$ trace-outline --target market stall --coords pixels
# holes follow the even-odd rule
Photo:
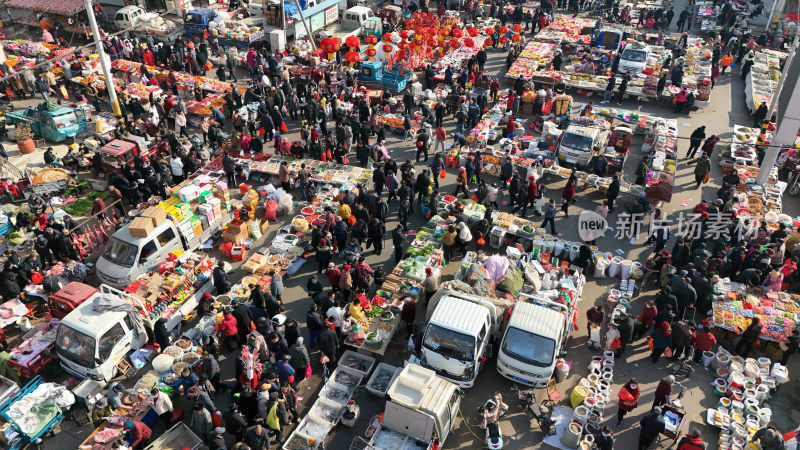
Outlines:
[[[21,343],[16,347],[9,350],[11,357],[8,361],[8,364],[12,369],[17,371],[18,375],[26,379],[30,379],[41,373],[54,359],[54,348],[55,344],[57,327],[60,321],[57,318],[42,324],[31,329],[24,335]]]
[[[783,292],[767,292],[760,288],[748,287],[742,284],[723,280],[714,285],[713,319],[712,326],[738,333],[747,328],[753,318],[758,317],[762,326],[760,339],[767,341],[780,342],[791,336],[799,318],[797,314],[800,309],[796,304],[800,300],[800,296]]]
[[[754,60],[749,72],[745,78],[745,95],[746,105],[752,114],[762,104],[769,105],[780,80],[781,70],[781,61],[785,60],[787,56],[786,52],[765,48],[761,48],[755,51]]]

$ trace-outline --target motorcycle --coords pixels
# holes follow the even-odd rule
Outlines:
[[[529,389],[525,390],[512,387],[512,390],[517,390],[520,405],[527,416],[536,420],[544,436],[550,436],[556,434],[555,426],[555,422],[552,418],[550,408],[543,403],[540,404],[537,400],[533,389]]]
[[[502,407],[502,398],[499,406],[494,397],[486,402],[483,406],[478,408],[479,414],[481,415],[485,430],[486,444],[489,449],[497,450],[503,448],[503,437],[502,432],[499,426],[499,418],[503,416],[505,411]]]
[[[793,196],[797,196],[800,192],[800,183],[797,181],[800,181],[800,165],[796,165],[793,172],[794,177],[793,178],[788,189],[789,194]]]

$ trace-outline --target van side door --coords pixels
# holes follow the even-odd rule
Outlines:
[[[155,239],[150,239],[141,247],[138,262],[144,271],[149,271],[155,268],[156,264],[158,263],[159,247]]]

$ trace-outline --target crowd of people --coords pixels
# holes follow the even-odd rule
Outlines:
[[[283,278],[274,272],[268,290],[252,285],[249,301],[233,301],[223,312],[219,338],[205,337],[200,371],[183,370],[176,392],[192,403],[188,425],[212,450],[225,449],[225,435],[235,437],[234,449],[265,449],[285,439],[285,428],[298,421],[296,386],[312,374],[312,354],[318,350],[326,371],[334,370],[345,338],[363,316],[368,297],[385,282],[384,268],[367,265],[364,254],[371,248],[376,256],[383,253],[387,223],[396,210],[398,225],[390,232],[395,264],[405,256],[410,217],[452,214],[457,219],[441,237],[447,263],[473,249],[482,250],[492,225],[492,211],[506,209],[523,217],[542,216],[542,227],[557,235],[556,213],[569,217],[569,207],[576,202],[577,177],[572,174],[556,199],[545,186],[543,160],[524,170],[515,167],[509,155],[502,158],[499,177],[495,180],[485,173],[482,151],[470,151],[458,171],[454,195],[473,199],[487,206],[485,218],[473,222],[460,211],[439,211],[440,180],[446,171],[443,154],[448,140],[460,146],[485,109],[499,98],[500,83],[484,71],[488,49],[481,49],[460,72],[447,67],[443,83],[452,89],[451,98],[430,108],[408,91],[402,93],[405,138],[415,142],[416,162],[407,159],[399,165],[387,147],[387,129],[378,119],[390,94],[372,106],[354,71],[314,70],[308,83],[299,83],[282,62],[285,55],[261,41],[242,54],[221,47],[212,35],[199,40],[180,38],[171,46],[121,35],[104,37],[103,46],[112,60],[125,59],[144,63],[134,77],[143,84],[161,86],[166,94],[141,100],[123,89],[119,96],[122,118],[112,136],[101,141],[132,134],[154,138],[161,144],[150,158],[139,156],[109,177],[110,200],[123,208],[113,209],[97,198],[91,212],[114,217],[154,196],[168,198],[170,189],[218,157],[230,185],[247,179],[233,156],[237,151],[279,154],[374,167],[371,190],[363,185],[343,196],[338,209],[326,208],[322,224],[311,229],[311,247],[317,270],[305,286],[312,303],[305,315],[308,347],[297,322],[283,305]],[[723,277],[771,291],[795,290],[798,285],[796,245],[800,243],[800,231],[782,225],[777,231],[736,217],[738,175],[728,174],[716,194],[692,208],[701,218],[698,233],[682,235],[668,251],[669,231],[657,230],[648,242],[656,243],[647,265],[661,284],[658,294],[644,303],[640,314],[622,314],[610,322],[600,306],[587,310],[588,324],[602,325],[618,331],[617,358],[625,358],[629,344],[648,338],[654,365],[663,355],[676,360],[691,357],[695,362],[718,343],[708,322],[714,283]],[[16,226],[32,231],[34,252],[23,258],[8,250],[0,277],[0,293],[5,300],[17,298],[35,275],[54,263],[82,259],[73,219],[55,220],[45,213],[43,200],[34,196],[27,211],[16,215]],[[168,81],[159,80],[148,66],[208,76],[210,58],[223,58],[213,75],[246,86],[243,94],[236,88],[224,95],[225,105],[200,122],[197,133],[188,130],[186,101],[177,95],[178,82],[173,72]],[[753,64],[753,47],[766,44],[767,34],[753,38],[745,20],[724,3],[724,30],[713,38],[712,82],[733,64],[741,64],[744,78]],[[533,36],[553,20],[554,8],[578,11],[591,7],[582,0],[545,1],[530,15],[519,6],[508,9],[495,0],[490,6],[458,5],[473,17],[499,17],[501,22],[523,23]],[[63,85],[101,112],[103,94],[90,84],[79,91],[47,70],[38,76],[28,70],[4,83],[19,96],[39,94],[46,102]],[[641,418],[638,449],[647,448],[664,428],[661,408],[669,402],[675,380],[671,375],[659,383],[651,412]],[[677,15],[677,30],[683,33],[676,51],[666,57],[658,85],[660,94],[667,82],[682,86],[690,15],[688,8]],[[708,178],[717,137],[698,127],[691,135],[687,157],[695,166],[693,173],[698,187]],[[519,81],[505,94],[509,111],[517,114],[524,91],[536,91],[538,113],[564,86],[546,87]],[[45,154],[47,164],[102,171],[102,155],[82,147],[61,158]],[[305,167],[294,175],[282,164],[278,177],[281,186],[310,201],[318,189]],[[616,76],[621,48],[607,67],[588,67],[593,72],[611,71],[602,103],[623,102],[629,78]],[[638,26],[659,29],[659,40],[671,26],[676,13],[673,7],[641,11]],[[636,378],[621,388],[617,427],[638,404],[640,393]],[[92,413],[99,422],[111,408],[125,408],[120,399],[127,391],[115,383]],[[166,428],[176,419],[171,397],[154,389],[150,400]],[[743,333],[734,350],[745,358],[752,353],[762,326],[756,319]],[[133,448],[144,448],[153,430],[137,419],[125,423]],[[405,302],[400,316],[416,348],[420,345],[414,300]],[[603,217],[614,212],[622,181],[617,174],[597,210]],[[422,287],[424,304],[439,287],[440,272],[428,269]],[[628,22],[632,11],[606,0],[606,20]],[[214,269],[213,282],[218,294],[226,293],[232,286],[222,265]],[[692,429],[678,444],[679,450],[705,448],[698,432]],[[676,113],[692,111],[693,93],[682,90],[674,105]],[[218,358],[228,352],[236,353],[235,373],[223,375]],[[591,274],[593,260],[586,242],[575,265]],[[161,320],[153,334],[161,350],[169,345],[171,338]],[[780,362],[785,364],[800,344],[800,333],[794,332]],[[597,440],[598,448],[613,448],[613,431],[604,427]],[[214,402],[221,392],[234,394],[231,407],[221,412]],[[66,80],[82,70],[78,63],[60,62]],[[525,46],[524,42],[508,44],[508,67]],[[213,298],[206,293],[197,308],[201,316],[212,311]],[[767,427],[756,435],[762,444],[777,440],[775,431]],[[605,175],[607,160],[593,159],[590,170]],[[433,69],[427,66],[421,75],[427,87],[433,87]],[[757,127],[767,118],[765,104],[754,112]],[[443,124],[451,116],[455,121],[455,132],[447,133]],[[491,87],[472,96],[477,80]],[[422,120],[416,133],[411,118],[419,110]],[[637,169],[637,183],[643,184],[646,165]],[[561,69],[562,55],[557,52],[551,67]],[[0,72],[14,74],[14,69],[0,63]],[[299,130],[298,140],[288,139],[289,130]],[[49,39],[62,39],[61,30],[55,29]],[[197,88],[193,93],[199,101],[204,94]],[[257,102],[254,112],[242,107]],[[265,373],[263,362],[275,369]],[[500,31],[492,39],[496,49]]]

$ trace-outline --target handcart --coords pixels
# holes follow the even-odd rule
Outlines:
[[[686,415],[685,411],[682,407],[674,405],[662,405],[662,416],[666,424],[666,428],[661,433],[659,437],[659,444],[663,436],[667,439],[671,439],[674,441],[671,445],[675,444],[681,435],[686,423],[685,417]]]
[[[35,341],[37,334],[51,331],[52,329],[48,330],[48,327],[54,327],[57,323],[51,326],[50,322],[41,325],[30,330],[24,335],[22,344],[18,347],[11,350],[13,358],[8,360],[9,367],[16,371],[19,376],[26,379],[32,379],[43,372],[54,360],[55,335],[49,345],[43,348],[38,348],[32,353],[25,354],[23,359],[18,359],[22,356],[16,356],[14,351],[30,342]]]
[[[31,381],[0,405],[0,415],[7,423],[12,430],[1,430],[8,440],[5,448],[11,450],[15,450],[24,448],[40,439],[47,434],[54,436],[53,430],[63,421],[64,417],[63,411],[59,411],[46,425],[33,435],[29,435],[21,431],[17,424],[7,415],[10,407],[36,389],[44,380],[42,377],[37,375]]]

